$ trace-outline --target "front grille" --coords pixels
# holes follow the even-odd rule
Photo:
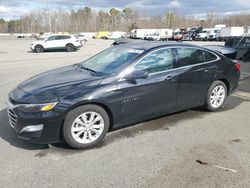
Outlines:
[[[17,122],[18,118],[14,111],[11,109],[7,109],[8,113],[9,120],[9,124],[10,124],[12,128],[14,128]]]
[[[17,107],[17,105],[13,104],[13,100],[9,98],[6,102],[7,106],[8,117],[9,119],[9,124],[10,124],[13,129],[17,123],[18,117],[13,109]]]

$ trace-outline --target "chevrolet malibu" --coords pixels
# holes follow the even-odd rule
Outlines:
[[[215,111],[222,106],[226,98],[237,88],[240,75],[240,64],[229,59],[219,52],[196,46],[178,43],[154,42],[138,42],[115,46],[105,50],[81,63],[52,70],[33,77],[22,83],[10,93],[7,101],[9,121],[10,125],[16,132],[18,137],[36,143],[46,143],[65,142],[75,148],[85,148],[93,146],[102,141],[107,132],[123,127],[175,112],[195,107],[202,106],[209,111]]]

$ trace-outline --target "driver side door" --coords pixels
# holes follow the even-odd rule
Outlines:
[[[140,79],[133,80],[121,79],[118,83],[118,87],[120,102],[120,108],[118,118],[120,123],[125,122],[131,122],[129,121],[148,119],[149,116],[156,116],[161,113],[167,113],[172,111],[176,106],[177,82],[173,75],[174,71],[175,58],[172,52],[171,48],[162,48],[149,53],[146,55],[131,67],[132,71],[139,70],[148,72],[148,77]]]

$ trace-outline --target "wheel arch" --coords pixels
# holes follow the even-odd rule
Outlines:
[[[73,45],[75,48],[74,44],[70,43],[68,43],[64,46],[66,47],[68,45]]]
[[[61,130],[60,132],[62,133],[63,124],[67,113],[68,113],[74,109],[81,106],[88,105],[96,105],[102,107],[107,113],[110,119],[110,125],[109,129],[112,129],[113,123],[114,121],[113,114],[110,107],[106,104],[102,103],[104,102],[96,101],[83,101],[78,103],[74,105],[73,105],[68,109],[67,110],[64,115],[64,117],[62,123]]]
[[[36,44],[34,47],[34,50],[37,46],[41,46],[44,50],[45,49],[44,45],[40,44]]]
[[[227,89],[227,97],[229,95],[230,91],[230,85],[229,81],[225,78],[221,78],[217,80],[221,81],[226,85]]]

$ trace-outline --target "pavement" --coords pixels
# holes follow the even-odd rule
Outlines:
[[[200,109],[193,109],[172,114],[109,133],[101,144],[92,149],[84,150],[74,150],[64,144],[42,145],[37,145],[17,139],[14,132],[9,125],[4,101],[9,91],[16,87],[18,83],[41,72],[51,69],[80,62],[111,45],[112,41],[104,40],[90,40],[79,51],[71,53],[63,52],[52,52],[37,54],[29,51],[30,39],[8,39],[0,38],[0,170],[0,188],[25,187],[128,187],[191,187],[250,187],[250,114],[250,62],[241,62],[241,79],[238,91],[228,98],[223,108],[217,112],[205,112]],[[194,42],[198,45],[204,45],[204,43]]]

